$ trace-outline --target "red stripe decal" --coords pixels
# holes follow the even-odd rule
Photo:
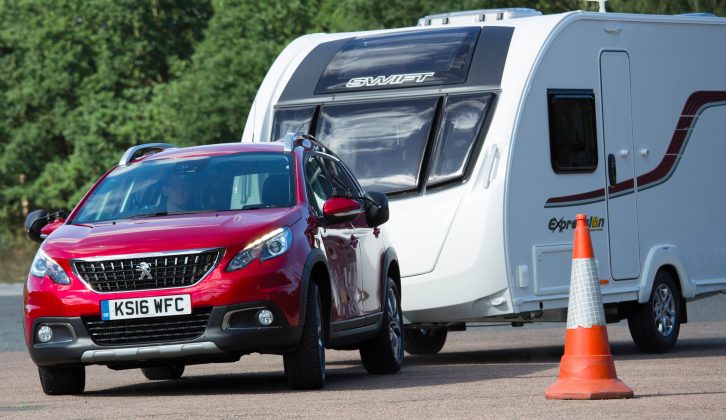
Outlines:
[[[703,107],[710,104],[726,101],[726,91],[698,91],[691,94],[684,105],[682,113],[678,121],[667,150],[660,163],[652,170],[637,177],[637,185],[639,189],[649,188],[666,181],[677,165],[679,155],[683,153],[691,129],[695,124],[699,113],[703,111]],[[546,202],[545,207],[555,207],[571,205],[575,205],[584,200],[593,200],[600,201],[605,199],[605,190],[601,188],[596,190],[578,194],[549,198]],[[608,193],[613,194],[630,190],[626,194],[634,191],[635,182],[632,178],[621,182],[609,188]]]
[[[609,194],[613,194],[628,190],[634,188],[634,182],[633,178],[628,180],[624,181],[614,184],[616,185],[611,186],[607,189]]]
[[[681,116],[677,124],[676,130],[684,129],[689,129],[692,123],[696,118],[697,117],[691,116]]]
[[[683,147],[684,141],[687,135],[690,130],[686,129],[680,130],[676,129],[674,133],[668,148],[665,155],[675,154],[679,154]]]

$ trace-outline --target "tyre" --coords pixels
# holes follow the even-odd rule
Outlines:
[[[324,386],[325,380],[325,344],[324,340],[322,310],[319,290],[316,284],[311,283],[307,297],[304,322],[301,340],[296,350],[283,355],[285,372],[289,386],[294,389],[318,389]]]
[[[642,351],[648,353],[661,353],[669,351],[676,343],[679,333],[682,315],[682,300],[673,277],[666,271],[662,270],[657,273],[649,301],[643,304],[639,304],[635,310],[628,316],[628,324],[631,335],[637,347]]]
[[[430,355],[438,353],[444,346],[447,336],[447,330],[444,328],[408,328],[403,331],[404,344],[405,350],[410,354]]]
[[[361,346],[360,353],[364,368],[371,374],[392,374],[401,370],[404,354],[402,329],[403,321],[398,290],[393,280],[388,277],[384,306],[383,322],[378,335],[372,340]]]
[[[185,368],[184,364],[174,364],[176,365],[157,366],[155,367],[141,368],[142,373],[147,379],[152,380],[175,380],[181,378],[184,372]]]
[[[42,388],[45,394],[50,395],[60,395],[79,394],[83,393],[85,386],[85,370],[84,366],[73,366],[69,367],[38,367],[39,375]]]

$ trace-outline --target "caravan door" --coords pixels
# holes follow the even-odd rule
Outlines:
[[[630,65],[628,53],[623,51],[604,51],[600,57],[600,70],[603,125],[604,153],[606,168],[606,175],[607,222],[611,273],[614,280],[638,278],[640,269],[638,236],[637,203],[637,186],[635,182],[634,169]]]

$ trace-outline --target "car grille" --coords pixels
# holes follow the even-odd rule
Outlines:
[[[101,345],[116,345],[163,342],[195,339],[204,333],[208,324],[211,312],[211,308],[194,309],[192,314],[161,317],[103,321],[99,316],[83,317],[83,321],[94,343]]]
[[[104,292],[112,292],[146,290],[188,286],[197,283],[215,266],[223,250],[208,250],[210,251],[167,254],[163,255],[151,254],[147,257],[142,255],[125,258],[94,260],[72,260],[75,273],[95,291]]]

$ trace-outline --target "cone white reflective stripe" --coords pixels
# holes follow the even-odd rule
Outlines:
[[[579,328],[577,327],[589,328],[593,326],[606,326],[604,308],[599,283],[596,263],[593,258],[576,258],[572,260],[571,279],[568,307],[567,328]]]

